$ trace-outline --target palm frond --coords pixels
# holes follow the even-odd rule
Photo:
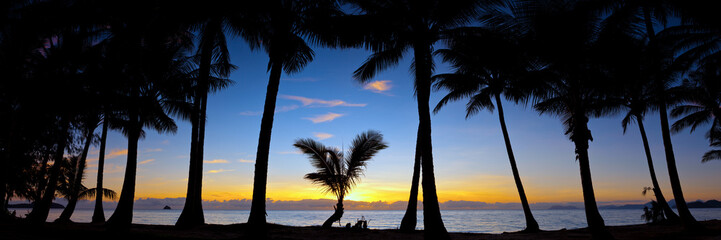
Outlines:
[[[376,52],[369,56],[359,68],[353,72],[353,78],[357,81],[363,83],[371,79],[379,72],[386,69],[394,66],[398,64],[403,55],[406,51],[408,47],[402,44],[399,48],[398,46],[382,51]]]
[[[697,126],[710,122],[711,118],[709,113],[705,111],[699,111],[690,114],[678,120],[672,124],[671,129],[672,132],[679,132],[686,128],[690,127],[690,132],[693,132]]]
[[[712,150],[705,153],[702,158],[702,162],[707,162],[713,160],[721,160],[721,150]]]
[[[347,186],[349,186],[348,190],[356,184],[363,172],[366,165],[366,161],[370,160],[377,152],[388,147],[388,146],[383,140],[383,135],[379,132],[374,130],[370,130],[360,134],[352,141],[348,156],[345,160],[347,168],[345,175],[347,178]]]
[[[97,188],[91,188],[80,192],[79,196],[78,194],[78,199],[90,199],[95,198],[96,194],[97,194],[98,190]],[[117,193],[111,189],[103,188],[102,191],[101,191],[104,197],[112,200],[116,199],[117,195]]]

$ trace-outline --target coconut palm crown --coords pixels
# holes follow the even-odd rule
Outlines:
[[[330,227],[332,223],[340,220],[343,214],[343,199],[355,186],[359,181],[364,172],[367,162],[376,154],[381,150],[388,147],[384,141],[381,132],[370,130],[358,135],[352,142],[349,150],[344,153],[341,149],[326,146],[310,138],[296,140],[294,146],[304,153],[309,159],[311,163],[318,171],[306,174],[304,178],[309,180],[320,187],[325,194],[330,193],[337,197],[338,203],[335,208],[335,212],[323,225],[323,227]]]

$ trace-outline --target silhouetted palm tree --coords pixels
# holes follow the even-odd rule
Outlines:
[[[544,1],[527,6],[531,11],[527,22],[530,33],[532,53],[540,57],[545,64],[534,76],[546,83],[544,90],[537,93],[540,100],[534,108],[542,114],[548,114],[560,117],[566,129],[565,133],[575,145],[575,154],[580,166],[580,174],[587,222],[592,235],[599,238],[612,238],[599,214],[592,182],[588,152],[589,142],[593,140],[588,125],[589,117],[601,117],[615,112],[617,108],[613,101],[609,101],[610,86],[614,84],[610,81],[603,57],[604,50],[598,46],[600,19],[588,9],[584,2],[566,1]]]
[[[122,121],[123,133],[128,137],[128,152],[123,185],[116,210],[106,223],[113,226],[128,227],[131,223],[136,181],[137,167],[138,141],[144,134],[143,128],[150,128],[161,133],[178,131],[174,121],[167,114],[171,112],[178,114],[182,107],[174,106],[175,100],[167,97],[164,93],[177,85],[177,79],[184,75],[187,64],[181,56],[189,47],[189,33],[179,24],[156,9],[145,9],[141,12],[127,10],[128,6],[119,6],[115,5],[113,9],[120,16],[125,17],[123,24],[111,25],[110,30],[113,34],[109,48],[115,50],[108,54],[108,58],[114,59],[116,68],[126,84],[124,88],[124,106],[122,106]],[[133,12],[132,16],[124,15],[124,11]]]
[[[42,38],[49,43],[34,50],[30,61],[32,66],[32,77],[36,81],[48,84],[43,86],[44,90],[36,89],[36,93],[47,94],[34,102],[43,99],[51,99],[56,100],[51,102],[45,101],[39,105],[47,109],[48,113],[56,121],[51,127],[54,144],[52,157],[54,164],[50,168],[47,180],[40,180],[44,183],[39,185],[38,193],[42,191],[42,197],[37,201],[28,217],[33,223],[44,223],[47,218],[52,201],[55,197],[59,178],[62,170],[62,163],[66,150],[75,148],[72,140],[74,136],[73,125],[76,116],[83,112],[84,99],[87,95],[82,88],[82,74],[80,70],[84,63],[83,52],[87,49],[85,40],[88,36],[88,32],[81,29],[69,29],[50,33]]]
[[[425,235],[430,238],[439,239],[448,239],[448,235],[442,220],[436,191],[432,151],[431,125],[429,101],[431,89],[431,78],[434,69],[434,65],[432,53],[434,44],[441,38],[443,32],[466,23],[473,17],[482,1],[469,0],[459,1],[434,1],[430,0],[416,1],[369,1],[359,0],[349,2],[359,8],[362,14],[359,18],[359,27],[354,29],[362,34],[367,34],[360,38],[364,40],[366,48],[374,52],[354,73],[354,78],[361,82],[366,82],[372,79],[378,72],[397,65],[401,58],[409,51],[413,51],[414,60],[411,68],[414,72],[416,93],[418,105],[419,125],[417,147],[420,151],[420,158],[423,190]],[[401,223],[401,230],[414,230],[416,218],[404,217],[405,221]],[[406,212],[417,211],[409,207]]]
[[[215,79],[213,75],[217,75],[222,78],[227,77],[234,66],[230,65],[230,57],[227,47],[225,29],[233,26],[228,23],[228,15],[233,14],[226,11],[234,11],[236,6],[232,4],[223,4],[219,0],[209,4],[201,5],[199,9],[192,9],[201,13],[201,18],[193,28],[198,29],[200,38],[196,54],[199,67],[194,88],[190,97],[192,104],[190,119],[192,127],[191,134],[191,146],[188,188],[185,205],[175,225],[183,227],[205,224],[202,207],[202,187],[203,155],[207,99],[207,95],[211,88],[210,84],[213,84],[212,89],[217,89],[227,86],[226,78],[221,81],[210,81]]]
[[[673,29],[666,29],[656,34],[653,28],[653,23],[648,10],[644,10],[644,19],[647,31],[648,45],[649,50],[647,56],[651,61],[648,67],[647,77],[650,79],[652,92],[655,96],[655,104],[659,111],[661,126],[661,130],[670,182],[680,219],[685,226],[696,229],[701,227],[700,225],[691,214],[686,203],[677,169],[673,147],[671,140],[667,109],[669,104],[673,104],[675,100],[671,90],[669,88],[675,79],[672,73],[674,69],[673,62],[678,62],[678,60],[673,60],[673,54],[667,44],[661,44],[669,40],[661,38],[657,38],[657,35],[663,36],[665,32],[673,32]]]
[[[83,150],[79,156],[72,156],[63,168],[63,173],[58,188],[57,192],[68,200],[68,204],[63,210],[59,218],[54,221],[57,222],[67,223],[72,221],[70,219],[73,213],[78,200],[83,199],[89,199],[93,198],[97,195],[101,195],[113,200],[117,197],[117,193],[112,190],[104,188],[87,188],[81,183],[84,176],[81,172],[85,167],[86,163],[83,159],[83,154],[87,155],[87,152]],[[102,191],[98,191],[98,189],[102,189]]]
[[[109,125],[109,115],[107,110],[103,118],[101,134],[100,139],[100,144],[98,156],[98,167],[96,181],[96,189],[103,189],[103,179],[105,156],[106,144],[107,136]],[[94,210],[91,222],[94,223],[105,223],[105,218],[104,211],[102,201],[104,194],[95,194],[95,201]]]
[[[71,217],[74,212],[77,202],[81,193],[82,180],[84,175],[84,171],[86,164],[87,155],[94,137],[94,132],[97,127],[99,120],[97,115],[88,114],[83,124],[85,137],[85,143],[81,154],[78,159],[77,163],[73,166],[73,177],[70,186],[72,188],[66,196],[68,197],[68,203],[59,217],[55,222],[70,222]]]
[[[276,0],[258,3],[248,9],[249,14],[243,19],[248,22],[243,29],[242,35],[253,49],[261,48],[269,55],[268,71],[270,72],[260,129],[254,175],[252,204],[248,220],[249,224],[265,226],[266,220],[266,209],[265,205],[266,197],[268,166],[268,159],[274,115],[279,83],[283,70],[288,74],[300,72],[307,64],[313,60],[314,52],[302,37],[313,37],[314,33],[308,24],[313,22],[313,18],[319,15],[331,15],[338,11],[337,3],[333,1],[305,1]],[[264,228],[256,228],[260,232]]]
[[[540,229],[532,214],[521,180],[516,163],[506,125],[501,99],[501,95],[505,96],[507,100],[517,103],[526,101],[530,94],[531,87],[524,83],[523,73],[532,67],[523,57],[520,47],[513,40],[497,30],[496,31],[478,28],[468,28],[453,34],[448,42],[449,48],[436,51],[447,62],[451,63],[456,72],[436,75],[434,80],[436,89],[446,89],[450,93],[443,97],[435,108],[433,113],[438,113],[448,102],[469,99],[466,105],[466,119],[483,110],[494,111],[494,100],[498,110],[498,114],[502,132],[514,179],[521,201],[527,225],[525,231],[536,232]]]
[[[387,148],[387,144],[383,140],[382,134],[376,131],[371,130],[358,135],[352,142],[349,150],[345,153],[339,149],[324,146],[323,144],[309,138],[296,140],[294,146],[307,155],[317,172],[305,174],[305,178],[320,186],[324,193],[331,193],[336,196],[338,203],[334,207],[335,211],[333,215],[324,222],[322,226],[329,229],[335,221],[340,221],[344,213],[343,204],[343,199],[353,188],[359,181],[365,169],[367,162],[380,150]]]
[[[626,88],[625,105],[628,111],[622,120],[622,125],[624,133],[625,133],[629,124],[636,122],[639,128],[643,144],[652,184],[652,188],[658,204],[661,207],[666,218],[671,221],[677,221],[678,217],[668,204],[662,192],[658,183],[647,137],[645,128],[643,123],[646,111],[653,108],[653,101],[650,95],[648,84],[638,80],[643,78],[640,76],[636,76],[639,78],[635,78],[636,82],[631,79],[632,86],[627,86]]]

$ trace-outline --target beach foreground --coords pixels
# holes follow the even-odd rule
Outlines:
[[[67,224],[48,223],[39,228],[35,226],[23,223],[1,223],[0,228],[0,236],[4,239],[97,239],[101,238],[122,239],[246,239],[251,237],[245,224],[223,225],[207,225],[185,230],[178,229],[173,226],[133,224],[129,230],[111,230],[100,224],[79,223]],[[397,230],[363,230],[338,228],[324,229],[316,226],[308,227],[297,227],[278,225],[269,225],[268,239],[360,239],[423,239],[423,232],[402,233]],[[678,225],[642,225],[610,226],[610,230],[617,239],[721,239],[721,220],[711,220],[700,222],[708,229],[703,232],[688,232]],[[590,236],[585,229],[545,231],[537,233],[523,233],[519,232],[498,234],[460,233],[450,233],[452,239],[590,239]]]

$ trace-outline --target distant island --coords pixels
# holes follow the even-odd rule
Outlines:
[[[34,207],[34,203],[23,203],[19,204],[8,204],[8,208],[32,208]],[[51,208],[56,208],[63,209],[66,207],[62,205],[57,203],[52,203],[50,207]]]
[[[705,202],[700,201],[702,200],[696,200],[698,201],[686,203],[690,209],[691,208],[721,208],[721,202],[717,200],[709,200]],[[672,206],[675,207],[675,206],[676,205]]]
[[[698,200],[693,202],[687,202],[687,206],[690,208],[721,208],[721,201],[715,200],[709,200],[705,202]],[[645,207],[651,207],[651,203],[650,201],[644,204],[636,204],[614,205],[607,205],[599,206],[599,209],[642,209]],[[551,210],[565,210],[582,209],[584,208],[568,205],[554,205],[546,209]],[[677,208],[674,200],[667,202],[671,208]]]
[[[548,210],[569,210],[582,209],[574,206],[560,205],[554,205],[550,207],[549,206]]]
[[[163,209],[166,210],[171,210],[171,207],[167,205],[166,206],[165,205]]]

